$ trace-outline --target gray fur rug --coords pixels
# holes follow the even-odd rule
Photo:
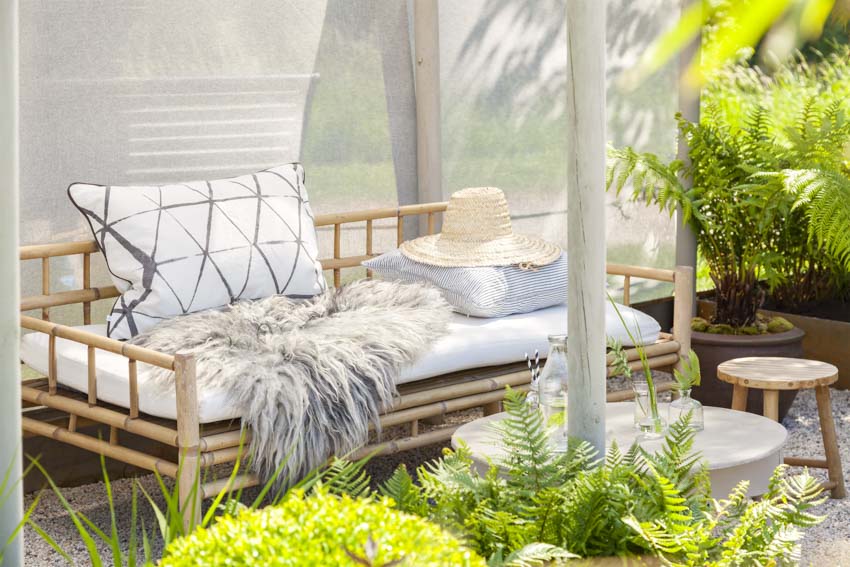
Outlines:
[[[445,333],[450,310],[437,288],[364,279],[308,300],[293,300],[282,296],[240,302],[222,310],[207,311],[171,319],[132,339],[133,343],[163,352],[195,355],[199,388],[225,388],[243,416],[243,425],[252,429],[251,452],[253,469],[266,479],[281,465],[281,480],[294,481],[325,462],[330,455],[345,455],[367,442],[370,422],[377,426],[380,409],[391,404],[396,391],[394,381],[401,368],[423,355],[433,341]],[[173,373],[156,368],[154,379],[164,387],[173,387]]]

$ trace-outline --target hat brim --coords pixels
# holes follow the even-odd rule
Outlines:
[[[550,264],[558,259],[562,253],[561,247],[538,238],[515,234],[508,237],[482,242],[458,241],[443,239],[437,234],[422,237],[402,243],[399,248],[406,257],[421,263],[444,267],[464,267],[507,266],[523,264],[542,266]]]

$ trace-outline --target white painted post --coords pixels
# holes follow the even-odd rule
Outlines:
[[[417,167],[419,199],[422,203],[442,200],[441,110],[440,95],[439,20],[437,0],[414,0],[415,85],[417,137]]]
[[[693,43],[680,53],[679,60],[679,79],[678,104],[683,117],[690,122],[698,122],[700,118],[700,91],[698,87],[692,86],[681,80],[691,62],[700,56],[701,37],[698,36]],[[681,208],[676,213],[676,266],[692,266],[695,279],[697,259],[697,246],[696,237],[692,229],[683,220]],[[678,145],[678,158],[685,163],[690,163],[687,144],[680,139]],[[684,11],[693,1],[700,2],[703,0],[682,0],[680,8]],[[696,295],[694,294],[692,309],[692,313],[696,314]],[[691,181],[683,178],[682,182],[686,187],[690,187]],[[695,281],[691,289],[695,290]]]
[[[4,544],[18,525],[22,516],[21,448],[22,440],[19,341],[19,286],[18,233],[18,95],[18,60],[17,1],[11,0],[0,3],[0,274],[0,387],[0,476],[12,465],[4,503],[0,509],[0,547]],[[5,550],[3,565],[14,566],[23,564],[22,537],[18,536]]]
[[[602,453],[605,449],[606,354],[605,320],[605,185],[606,139],[605,22],[606,4],[605,0],[567,0],[566,8],[568,53],[567,58],[567,119],[568,140],[567,161],[568,255],[570,264],[568,299],[568,362],[569,378],[568,401],[568,430],[570,436],[586,440]]]

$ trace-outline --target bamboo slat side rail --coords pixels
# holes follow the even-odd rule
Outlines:
[[[260,485],[260,480],[256,475],[250,474],[239,474],[231,481],[230,477],[203,483],[200,491],[203,498],[206,499],[216,496],[223,491],[228,490],[234,491],[243,488],[248,488]]]
[[[53,425],[28,417],[22,417],[22,424],[24,430],[46,437],[52,438],[126,463],[172,477],[177,475],[178,465],[139,451],[131,449],[76,432],[72,432],[65,428]]]
[[[607,275],[627,276],[664,282],[674,283],[675,279],[675,271],[671,270],[638,266],[609,263],[605,266]]]
[[[399,206],[401,207],[376,209],[336,213],[315,216],[314,225],[318,227],[326,226],[343,223],[349,223],[409,216],[425,214],[435,212],[444,212],[449,202],[430,203]]]
[[[99,252],[99,248],[95,240],[88,240],[84,241],[79,241],[34,245],[29,245],[20,247],[20,260],[31,260],[49,257],[55,257]]]
[[[27,311],[36,309],[81,303],[85,304],[102,299],[117,297],[121,293],[113,286],[106,286],[102,287],[83,289],[58,292],[47,295],[42,295],[26,297],[21,300],[21,311]]]
[[[20,318],[22,328],[44,333],[50,336],[66,339],[124,356],[129,359],[133,359],[162,368],[170,370],[175,370],[175,357],[170,355],[135,345],[130,344],[76,328],[66,326],[23,315]]]
[[[74,399],[60,394],[52,395],[42,390],[26,386],[22,386],[22,399],[33,404],[50,408],[73,414],[107,425],[174,447],[178,445],[177,430],[148,421],[131,419],[127,414],[99,406],[90,406],[87,402]]]

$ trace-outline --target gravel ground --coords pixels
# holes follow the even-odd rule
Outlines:
[[[818,566],[850,566],[850,498],[838,501],[829,500],[820,510],[829,516],[824,523],[808,531],[803,542],[803,564]],[[813,391],[803,391],[799,395],[784,423],[790,433],[786,454],[804,456],[822,456],[822,446]],[[43,493],[32,518],[80,565],[88,565],[87,553],[68,516],[58,499],[51,493]],[[105,488],[103,483],[63,489],[63,495],[74,509],[83,513],[104,530],[109,527],[109,510],[106,504]],[[443,445],[435,445],[395,455],[377,458],[366,467],[375,482],[385,479],[401,462],[412,468],[425,461],[439,457]],[[850,400],[850,391],[833,391],[833,406],[842,454],[846,480],[850,486]],[[26,529],[25,557],[26,565],[40,566],[65,565],[61,557],[31,529]],[[112,483],[118,519],[121,529],[122,541],[128,542],[129,513],[133,480],[123,479]],[[139,519],[149,530],[154,529],[156,521],[150,506],[139,496]],[[447,422],[465,422],[480,416],[480,410],[469,410],[448,416]],[[159,490],[153,476],[147,475],[137,480],[149,494],[158,494]],[[403,436],[407,431],[403,428],[394,428],[385,432],[385,437]],[[158,556],[162,547],[152,541],[154,553]],[[257,494],[255,489],[246,493],[246,500]],[[27,495],[26,505],[31,504],[36,495]],[[108,558],[108,548],[100,546],[104,558]],[[621,388],[621,383],[611,383],[612,389]],[[159,506],[163,506],[162,498],[155,498]]]

